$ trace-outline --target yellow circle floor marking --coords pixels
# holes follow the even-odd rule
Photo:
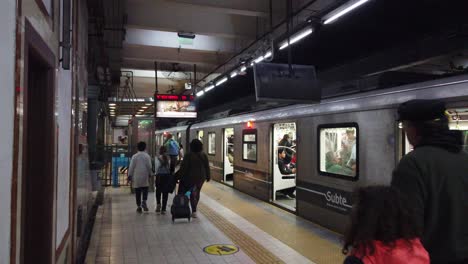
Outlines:
[[[213,255],[230,255],[238,252],[239,250],[240,249],[236,246],[227,244],[216,244],[205,247],[203,250],[206,253]]]

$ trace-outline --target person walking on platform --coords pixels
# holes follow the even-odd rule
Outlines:
[[[422,228],[422,243],[429,252],[432,263],[468,263],[468,155],[462,149],[462,135],[461,131],[449,130],[448,120],[445,114],[446,109],[443,102],[436,100],[412,100],[400,105],[398,109],[399,120],[403,122],[403,128],[414,150],[402,158],[394,172],[391,185],[400,190],[408,199],[411,205],[416,211],[417,222]]]
[[[137,146],[138,152],[132,156],[129,169],[129,179],[132,181],[132,185],[135,190],[136,201],[137,205],[137,212],[141,213],[143,208],[146,213],[148,211],[147,202],[149,182],[149,178],[152,174],[152,168],[151,157],[145,152],[146,146],[146,142],[139,142]]]
[[[348,255],[343,264],[366,264],[375,263],[398,264],[408,263],[415,264],[429,264],[430,262],[428,253],[421,244],[420,237],[421,232],[409,205],[403,198],[398,190],[392,187],[386,186],[371,186],[358,189],[354,192],[357,198],[352,210],[350,226],[345,235],[344,239],[343,254]]]
[[[170,158],[170,173],[173,174],[174,174],[175,169],[177,162],[179,154],[179,149],[180,149],[179,145],[175,139],[174,141],[172,134],[168,134],[166,143],[164,145],[166,148],[168,152],[168,154]]]
[[[190,144],[190,151],[185,156],[183,160],[180,168],[176,174],[176,178],[180,181],[178,193],[183,194],[190,192],[190,201],[192,212],[192,217],[195,218],[197,217],[197,207],[200,197],[200,193],[205,180],[209,182],[211,178],[209,164],[207,155],[203,151],[203,143],[197,139],[193,139]]]
[[[155,183],[156,191],[156,204],[157,202],[156,211],[157,213],[166,214],[166,209],[168,198],[168,194],[173,191],[174,187],[173,182],[173,176],[170,172],[170,168],[169,159],[166,148],[165,146],[161,146],[159,152],[159,156],[155,158],[155,165],[156,179]],[[162,207],[161,204],[161,196],[162,198]]]

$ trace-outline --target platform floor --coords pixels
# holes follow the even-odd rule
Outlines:
[[[99,208],[86,263],[91,264],[114,263],[118,264],[153,263],[198,263],[203,264],[220,263],[342,263],[344,258],[341,254],[338,235],[270,204],[262,202],[222,184],[210,182],[204,185],[198,212],[199,217],[189,222],[183,218],[172,223],[170,213],[163,215],[154,213],[154,193],[150,193],[149,202],[150,212],[137,215],[134,198],[128,188],[106,188],[104,205]],[[230,244],[239,247],[239,252],[229,255],[209,255],[202,250],[212,244]],[[173,199],[170,195],[168,207]]]

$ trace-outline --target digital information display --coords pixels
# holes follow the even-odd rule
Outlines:
[[[193,95],[174,95],[156,94],[155,96],[156,108],[156,118],[197,118],[197,113],[196,107]]]

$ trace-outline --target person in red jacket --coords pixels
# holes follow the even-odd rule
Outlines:
[[[420,240],[421,230],[416,221],[413,211],[403,199],[398,190],[392,187],[384,186],[371,186],[357,189],[355,193],[357,198],[352,210],[350,227],[349,227],[344,239],[343,254],[348,255],[343,263],[348,264],[373,264],[377,263],[396,264],[410,263],[413,264],[430,264],[429,254],[423,246]]]

